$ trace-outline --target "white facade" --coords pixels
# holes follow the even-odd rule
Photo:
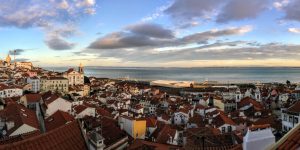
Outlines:
[[[133,132],[133,128],[134,120],[128,119],[123,117],[119,117],[118,122],[118,123],[120,126],[121,130],[127,131],[125,132],[127,133],[132,137],[134,137]]]
[[[275,143],[275,137],[272,132],[270,127],[265,129],[259,130],[254,131],[248,130],[247,134],[244,136],[243,141],[243,150],[263,150],[267,149],[270,145]]]
[[[10,87],[12,88],[7,88],[0,90],[0,98],[1,98],[16,97],[24,95],[23,94],[23,89],[19,88],[14,88]]]
[[[72,68],[65,72],[63,76],[64,77],[68,79],[69,81],[69,85],[83,85],[84,83],[84,78],[83,65],[82,67],[81,63],[77,72],[76,70]]]
[[[71,111],[71,109],[72,103],[64,99],[59,97],[59,98],[55,100],[49,104],[47,106],[46,113],[46,117],[50,116],[55,113],[55,112],[59,110],[70,113]]]
[[[281,114],[282,126],[282,131],[287,132],[293,128],[299,123],[300,115],[299,113],[288,113],[288,112],[283,110]]]
[[[178,112],[174,113],[174,119],[173,117],[174,124],[178,125],[182,125],[187,123],[189,119],[189,115],[185,113],[181,112]]]
[[[8,136],[13,136],[22,134],[31,132],[37,130],[39,130],[26,124],[24,124],[21,126]]]
[[[37,78],[27,78],[27,83],[28,83],[32,85],[31,90],[31,91],[36,93],[40,91],[40,80]]]

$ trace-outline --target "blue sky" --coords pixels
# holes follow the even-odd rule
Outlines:
[[[300,46],[299,40],[300,34],[300,1],[296,0],[209,0],[96,0],[0,0],[0,57],[4,59],[10,50],[17,49],[18,53],[16,60],[31,61],[37,66],[74,66],[80,63],[91,66],[117,66],[178,67],[225,66],[299,66]]]

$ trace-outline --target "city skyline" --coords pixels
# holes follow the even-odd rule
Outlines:
[[[253,66],[299,66],[300,44],[298,40],[300,35],[300,12],[298,8],[300,1],[294,0],[212,0],[208,1],[204,0],[147,0],[143,1],[135,0],[126,1],[118,0],[50,0],[30,0],[26,1],[18,0],[3,1],[0,7],[0,58],[4,59],[10,50],[16,49],[17,60],[33,62],[37,66],[76,66],[81,62],[86,66],[123,66],[146,67],[184,67]]]

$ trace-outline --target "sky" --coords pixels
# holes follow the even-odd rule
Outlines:
[[[44,67],[61,66],[77,66],[80,62],[86,66],[161,67],[229,67],[273,66],[271,67],[285,66],[300,67],[300,0],[294,0],[25,0],[0,0],[0,59],[4,59],[12,50],[16,50],[16,61],[31,61],[36,66]]]

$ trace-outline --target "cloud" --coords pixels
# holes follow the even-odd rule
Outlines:
[[[170,40],[174,38],[174,34],[171,30],[164,28],[161,26],[157,24],[149,23],[138,23],[140,24],[136,24],[130,25],[124,28],[124,31],[120,31],[111,33],[104,36],[91,43],[88,47],[88,48],[93,49],[109,49],[128,48],[144,47],[151,46],[156,46],[163,45],[164,42],[168,43]]]
[[[22,49],[16,49],[14,50],[10,50],[9,53],[11,55],[20,55],[26,50]]]
[[[69,50],[73,48],[76,44],[71,42],[67,41],[64,39],[58,36],[50,36],[46,38],[45,42],[48,47],[54,50]]]
[[[120,62],[126,62],[130,61],[139,64],[167,63],[173,61],[183,61],[187,63],[192,60],[198,60],[196,61],[207,60],[222,60],[226,61],[235,60],[262,60],[266,58],[271,59],[278,59],[285,60],[298,59],[300,52],[300,45],[293,44],[273,43],[268,43],[264,44],[253,41],[230,41],[226,42],[218,41],[217,42],[200,46],[190,48],[186,47],[182,47],[181,49],[171,50],[158,51],[155,49],[149,49],[141,51],[139,50],[122,50],[116,49],[100,51],[85,51],[87,52],[94,53],[98,54],[99,58],[112,58],[117,59],[122,61]]]
[[[288,31],[292,33],[300,34],[300,29],[298,28],[289,28]]]
[[[163,12],[169,15],[173,18],[180,22],[184,22],[193,20],[201,18],[210,18],[214,11],[215,11],[223,4],[223,0],[175,0],[173,4]]]
[[[77,44],[67,40],[67,38],[73,36],[78,35],[80,34],[76,27],[74,25],[70,24],[67,24],[62,26],[58,26],[52,27],[53,26],[47,27],[45,28],[46,32],[45,43],[50,49],[55,50],[69,50],[73,48]]]
[[[175,20],[175,21],[179,26],[188,27],[189,22],[202,21],[209,21],[214,20],[218,23],[226,23],[232,21],[247,19],[251,19],[256,17],[265,10],[267,9],[271,1],[269,0],[175,0],[173,4],[168,8],[164,12],[168,15]]]
[[[300,21],[300,8],[299,10],[300,6],[300,1],[298,0],[291,0],[287,2],[286,3],[284,6],[283,5],[281,9],[285,12],[285,15],[283,19],[295,21]]]
[[[59,22],[66,22],[73,21],[86,15],[84,10],[94,8],[96,2],[92,0],[50,0],[45,2],[45,0],[10,0],[8,1],[1,1],[0,14],[0,26],[12,26],[20,28],[26,28],[39,26],[43,26],[47,24],[51,24]]]
[[[30,60],[31,59],[23,58],[18,58],[17,57],[16,62],[26,62]]]
[[[188,44],[192,44],[196,43],[200,44],[207,43],[209,40],[224,36],[239,35],[252,31],[252,26],[233,27],[220,30],[217,29],[203,32],[196,33],[182,37],[183,38],[175,37],[175,36],[173,31],[162,27],[163,26],[147,23],[149,24],[143,23],[145,24],[136,24],[125,27],[125,30],[111,33],[104,36],[96,40],[89,45],[87,49],[117,49],[134,48],[132,49],[140,48],[147,49],[152,48],[172,46],[184,46]]]
[[[164,13],[163,12],[172,5],[170,4],[172,3],[166,3],[168,4],[158,7],[155,11],[155,12],[150,15],[143,18],[140,20],[143,22],[151,21],[162,16],[164,16]]]
[[[282,0],[274,2],[273,3],[273,7],[277,9],[278,10],[282,10],[282,8],[286,6],[289,2],[289,0]]]
[[[174,38],[174,34],[172,30],[164,28],[161,26],[157,24],[147,23],[138,23],[140,24],[136,24],[128,26],[127,29],[128,30],[133,33],[135,34],[147,36],[155,38],[165,39],[169,39]]]
[[[67,38],[75,34],[70,33],[74,31],[72,26],[76,26],[77,22],[84,17],[95,13],[96,1],[94,0],[25,0],[9,0],[7,1],[1,1],[0,10],[0,27],[6,27],[29,28],[38,28],[42,29],[45,33],[45,41],[49,48],[55,48],[54,50],[60,49],[64,47],[67,48],[71,48],[74,44],[67,42]],[[56,37],[52,36],[54,31],[58,34]],[[61,29],[61,26],[65,26],[68,28]],[[71,23],[71,30],[67,31]],[[60,43],[54,44],[53,41],[56,41]]]
[[[219,37],[225,36],[236,35],[240,35],[251,31],[252,29],[252,27],[250,26],[245,26],[241,27],[237,27],[229,28],[221,30],[212,30],[204,32],[192,34],[193,35],[189,35],[183,38],[182,39],[183,42],[188,43],[192,43],[205,42],[205,41]]]
[[[270,1],[268,0],[245,0],[247,1],[239,0],[230,0],[223,8],[219,14],[217,16],[216,22],[223,23],[225,23],[231,21],[235,21],[239,20],[256,18],[260,13],[267,9]]]

